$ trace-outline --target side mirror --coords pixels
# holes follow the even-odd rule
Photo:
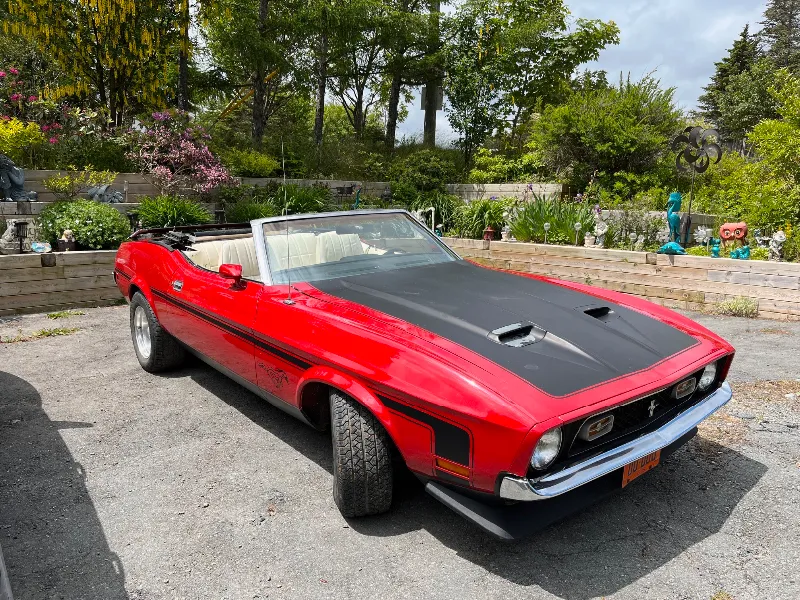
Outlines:
[[[239,288],[244,287],[242,283],[242,266],[238,264],[222,264],[219,269],[219,274],[226,279],[233,279],[233,288]]]

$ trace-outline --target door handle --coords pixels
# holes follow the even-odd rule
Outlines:
[[[172,286],[175,291],[179,292],[182,290],[183,286],[183,281],[179,280],[176,280],[172,282]]]

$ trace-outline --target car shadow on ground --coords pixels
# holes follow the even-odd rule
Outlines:
[[[739,502],[757,483],[766,471],[766,467],[736,451],[698,436],[663,462],[661,466],[616,495],[527,539],[511,543],[501,542],[470,525],[424,492],[422,484],[407,471],[400,471],[395,478],[395,495],[391,512],[377,517],[348,520],[350,527],[363,535],[381,537],[403,535],[419,530],[425,530],[464,558],[515,584],[540,587],[562,598],[585,599],[611,595],[664,565],[694,545],[719,532]],[[330,435],[313,430],[204,365],[191,368],[190,375],[200,385],[294,449],[331,473]]]
[[[54,422],[45,414],[38,391],[25,380],[0,370],[0,537],[13,593],[19,599],[58,598],[70,599],[101,598],[108,600],[127,599],[124,570],[118,556],[110,550],[99,518],[86,486],[83,468],[73,458],[59,431],[67,428],[92,427],[90,423]]]

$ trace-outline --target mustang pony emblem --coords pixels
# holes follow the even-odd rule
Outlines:
[[[288,376],[285,371],[269,366],[262,362],[258,362],[258,367],[265,371],[272,381],[274,388],[280,388],[289,383]]]
[[[659,405],[656,403],[655,399],[653,399],[650,404],[648,408],[649,413],[649,417],[652,418],[654,415],[656,409]]]

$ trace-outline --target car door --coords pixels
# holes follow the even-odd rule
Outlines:
[[[240,286],[236,286],[233,280],[185,261],[186,265],[173,273],[173,279],[167,292],[171,315],[168,331],[204,357],[253,384],[257,384],[252,333],[258,298],[263,287],[261,283],[243,279]]]

